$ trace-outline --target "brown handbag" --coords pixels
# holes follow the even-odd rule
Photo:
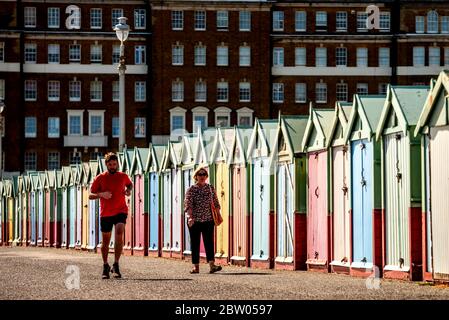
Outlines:
[[[212,215],[214,222],[215,226],[219,226],[223,221],[223,219],[218,209],[217,210],[214,204],[214,199],[212,190],[210,186],[211,196],[211,205]]]

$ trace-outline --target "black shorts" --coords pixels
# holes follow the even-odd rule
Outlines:
[[[112,227],[118,223],[122,223],[126,224],[127,214],[121,213],[120,213],[113,216],[103,217],[101,217],[100,222],[100,226],[101,232],[103,232],[107,233],[112,231]]]

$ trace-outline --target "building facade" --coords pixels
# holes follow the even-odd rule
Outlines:
[[[401,1],[397,0],[361,1],[203,1],[185,0],[155,1],[101,1],[97,0],[69,1],[24,1],[0,0],[0,100],[5,101],[3,146],[4,162],[3,169],[7,171],[44,170],[95,158],[110,150],[118,150],[119,120],[118,116],[119,94],[117,63],[120,57],[119,43],[112,29],[119,16],[126,16],[132,32],[125,43],[126,75],[126,142],[129,147],[147,146],[149,142],[165,142],[170,137],[176,140],[184,131],[195,132],[199,128],[253,125],[255,118],[275,118],[279,114],[307,114],[310,103],[319,108],[334,108],[336,101],[351,101],[354,94],[385,94],[388,83],[399,85],[426,84],[444,68],[449,66],[449,8],[446,1]]]

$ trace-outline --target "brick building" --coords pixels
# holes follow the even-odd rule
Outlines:
[[[4,167],[5,171],[41,170],[89,159],[118,148],[118,76],[119,42],[111,29],[119,16],[126,16],[132,31],[126,43],[126,141],[129,146],[146,146],[150,141],[164,142],[171,133],[173,139],[184,130],[192,132],[198,127],[244,125],[252,125],[255,118],[275,118],[280,110],[283,114],[307,114],[310,102],[319,107],[333,107],[336,100],[351,101],[354,94],[383,94],[388,83],[407,85],[427,83],[449,64],[449,8],[446,1],[401,1],[397,0],[361,1],[205,1],[183,0],[157,1],[102,1],[98,0],[68,1],[22,1],[0,0],[0,100],[4,100],[6,108],[2,115],[6,118],[2,152],[6,155]],[[374,5],[374,11],[366,11],[369,5]]]
[[[79,1],[75,3],[71,1],[1,1],[3,15],[0,36],[0,47],[4,56],[0,66],[0,78],[4,80],[3,87],[5,94],[6,135],[3,142],[7,153],[5,171],[39,170],[57,168],[65,164],[93,159],[109,150],[118,148],[118,103],[119,93],[117,64],[120,56],[120,44],[113,29],[120,16],[126,16],[132,31],[125,45],[126,69],[126,142],[132,146],[148,146],[147,118],[150,110],[147,104],[150,87],[148,64],[150,57],[150,36],[146,1]]]
[[[242,1],[238,2],[220,1],[152,1],[153,29],[153,88],[152,106],[156,119],[153,130],[162,134],[176,131],[185,129],[190,132],[199,126],[211,126],[252,125],[255,116],[266,118],[270,116],[268,106],[270,94],[270,46],[269,42],[270,24],[270,4],[264,1]]]

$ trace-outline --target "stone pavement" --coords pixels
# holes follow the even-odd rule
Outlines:
[[[334,274],[323,274],[300,271],[284,271],[262,270],[232,266],[225,266],[222,271],[215,274],[208,274],[208,265],[204,264],[200,265],[200,274],[188,274],[191,267],[189,262],[171,259],[129,256],[123,256],[120,263],[123,279],[101,280],[102,262],[99,254],[62,249],[19,247],[0,247],[0,300],[32,299],[47,300],[97,299],[158,300],[288,300],[311,299],[361,299],[365,300],[408,299],[426,300],[449,299],[449,287],[445,286],[389,280],[369,280]],[[111,266],[114,256],[110,255],[109,259]]]

